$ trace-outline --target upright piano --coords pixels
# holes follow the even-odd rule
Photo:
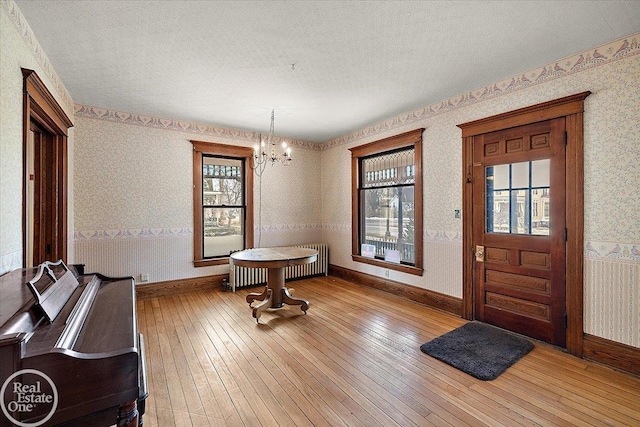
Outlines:
[[[68,266],[60,261],[55,263],[47,262],[37,267],[13,271],[0,277],[0,400],[0,426],[105,426],[120,425],[130,427],[141,425],[147,391],[143,336],[137,332],[134,278],[109,278],[97,273],[85,274],[81,266]]]

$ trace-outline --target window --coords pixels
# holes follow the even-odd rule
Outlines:
[[[486,228],[487,232],[517,234],[542,235],[549,235],[550,218],[549,211],[550,167],[550,159],[543,159],[534,161],[490,166],[486,167]]]
[[[352,156],[352,257],[354,261],[362,262],[417,275],[422,275],[422,189],[421,146],[423,129],[416,130],[351,149]]]
[[[228,256],[233,252],[253,247],[253,177],[250,163],[253,152],[251,148],[196,141],[192,141],[194,153],[194,263],[196,267],[228,263]]]

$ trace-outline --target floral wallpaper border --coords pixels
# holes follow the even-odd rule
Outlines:
[[[258,142],[260,137],[260,132],[256,132],[222,127],[206,124],[163,118],[154,117],[146,115],[117,111],[104,108],[85,105],[75,104],[75,116],[80,117],[148,127],[159,129],[198,134],[222,138],[230,138],[252,142]],[[293,147],[319,151],[321,147],[316,143],[303,140],[293,139],[276,136],[277,143],[286,139],[287,143]]]
[[[262,231],[272,232],[275,231],[284,231],[307,230],[317,230],[323,228],[321,224],[271,224],[269,225],[264,225],[261,227]],[[258,227],[255,227],[256,232],[258,229]]]
[[[640,244],[626,243],[607,242],[587,241],[585,244],[585,250],[584,254],[585,258],[592,259],[623,261],[640,262]]]
[[[168,237],[177,237],[190,236],[194,234],[193,227],[169,227],[165,228],[130,228],[99,230],[92,230],[74,231],[74,241],[88,241],[114,239],[149,238]],[[272,224],[262,226],[262,231],[268,232],[277,231],[314,230],[322,229],[321,224]],[[254,231],[258,231],[258,227],[254,227]]]
[[[140,228],[118,229],[87,231],[74,231],[74,240],[77,241],[102,240],[107,239],[150,238],[171,236],[175,237],[193,235],[193,227],[172,227],[168,228]]]
[[[425,230],[423,233],[423,237],[425,241],[448,242],[457,242],[462,243],[462,233],[458,231],[454,231],[446,230],[443,231],[439,230]]]
[[[62,82],[49,60],[46,54],[38,42],[32,30],[26,20],[13,0],[0,0],[0,6],[6,10],[11,21],[26,44],[30,48],[33,55],[37,62],[54,85],[57,93],[61,96],[62,100],[68,111],[74,111],[74,104],[69,93],[64,86]]]
[[[328,150],[332,148],[394,129],[418,121],[473,104],[576,73],[636,55],[640,54],[640,32],[631,35],[545,65],[524,73],[510,77],[495,83],[398,116],[346,135],[341,136],[321,144],[321,150]]]
[[[111,239],[123,239],[143,237],[151,238],[155,237],[180,236],[192,235],[194,231],[192,227],[170,227],[166,228],[128,228],[103,230],[77,231],[74,232],[74,240],[79,241]],[[331,224],[325,225],[317,224],[271,224],[262,226],[261,230],[266,232],[281,231],[310,230],[331,230],[345,232],[351,232],[351,225],[347,224]],[[457,231],[443,230],[426,230],[423,234],[424,240],[443,241],[454,241],[461,242],[462,238],[462,233]],[[254,230],[258,231],[259,227],[255,227]]]

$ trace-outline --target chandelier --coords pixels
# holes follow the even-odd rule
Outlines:
[[[253,163],[252,167],[258,176],[261,176],[269,162],[272,166],[276,163],[281,163],[286,166],[291,160],[291,148],[287,146],[286,142],[282,142],[281,147],[281,152],[277,152],[276,143],[276,139],[274,135],[274,111],[272,109],[270,129],[266,141],[260,133],[260,144],[254,145]]]

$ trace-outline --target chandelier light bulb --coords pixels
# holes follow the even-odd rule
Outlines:
[[[291,148],[287,146],[287,143],[283,141],[281,144],[282,148],[282,154],[278,154],[276,151],[276,139],[274,135],[274,112],[272,109],[270,130],[266,140],[261,133],[260,136],[260,147],[257,143],[254,147],[253,161],[251,167],[255,171],[256,175],[261,176],[265,169],[267,163],[271,163],[272,167],[276,163],[281,163],[286,166],[291,160]],[[268,151],[266,145],[270,145]]]

